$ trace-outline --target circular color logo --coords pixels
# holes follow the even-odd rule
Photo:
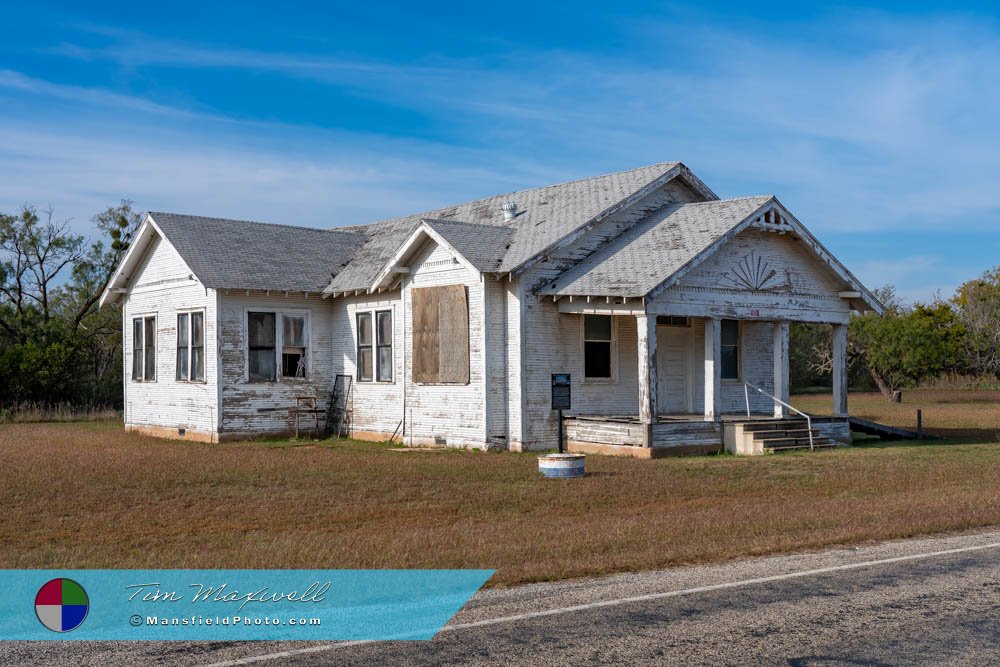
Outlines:
[[[47,582],[37,592],[35,602],[35,612],[42,625],[55,632],[69,632],[80,626],[87,616],[89,609],[89,599],[84,589],[76,582],[67,578],[56,578]]]

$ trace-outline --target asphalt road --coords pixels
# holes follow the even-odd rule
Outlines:
[[[343,644],[272,643],[0,642],[0,664],[144,664],[301,666],[312,665],[673,664],[696,665],[983,665],[1000,663],[1000,531],[912,540],[855,548],[741,561],[719,566],[692,567],[479,593],[434,641]]]

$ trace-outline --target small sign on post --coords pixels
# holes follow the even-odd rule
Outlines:
[[[558,450],[561,454],[564,450],[563,419],[563,410],[571,409],[571,375],[567,373],[565,374],[552,374],[551,379],[551,409],[558,411]]]

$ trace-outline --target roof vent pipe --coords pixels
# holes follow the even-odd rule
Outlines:
[[[510,221],[514,219],[517,214],[517,203],[509,201],[502,204],[501,208],[503,212],[505,222],[506,221]]]

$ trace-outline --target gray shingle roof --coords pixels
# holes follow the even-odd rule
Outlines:
[[[511,271],[610,208],[680,165],[676,162],[667,162],[622,172],[512,193],[497,195],[449,207],[366,225],[339,229],[365,233],[369,238],[356,257],[330,284],[325,292],[332,293],[367,289],[379,271],[423,219],[460,222],[484,226],[506,227],[510,229],[509,247],[493,271],[500,273]],[[513,221],[505,221],[501,205],[509,200],[517,204],[517,214]]]
[[[350,261],[365,241],[365,235],[356,232],[327,230],[158,212],[149,212],[151,217],[202,283],[211,288],[255,289],[320,292],[330,282],[331,273]]]
[[[512,227],[474,224],[450,221],[426,219],[425,223],[439,234],[481,272],[495,272],[501,264],[515,231]]]
[[[539,291],[543,295],[574,296],[616,296],[643,297],[672,276],[724,235],[774,198],[768,195],[670,206],[657,210]]]

